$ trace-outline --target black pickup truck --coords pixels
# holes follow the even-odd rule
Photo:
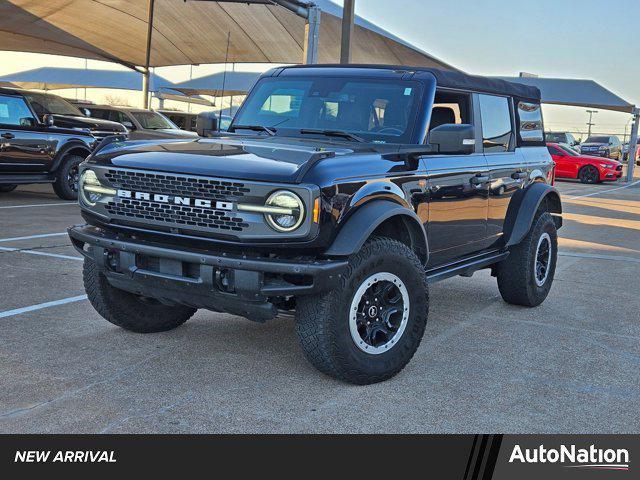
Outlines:
[[[99,141],[109,136],[119,135],[121,139],[126,137],[127,131],[125,127],[118,123],[88,118],[73,105],[62,98],[55,95],[8,88],[0,88],[0,193],[6,193],[15,189],[18,184],[51,183],[55,192],[60,198],[70,200],[77,199],[78,165],[88,156]]]
[[[210,139],[109,144],[94,152],[81,167],[80,203],[86,224],[68,229],[75,247],[85,256],[84,282],[91,303],[105,319],[123,328],[144,334],[177,328],[201,308],[234,314],[263,323],[282,313],[295,314],[295,327],[305,354],[320,371],[347,382],[366,384],[389,379],[405,366],[418,348],[428,319],[428,284],[456,275],[469,276],[479,269],[491,269],[505,302],[530,307],[539,305],[549,293],[556,269],[557,229],[562,225],[560,196],[554,188],[554,164],[546,148],[538,89],[513,83],[426,68],[329,65],[279,68],[262,75],[225,133]]]

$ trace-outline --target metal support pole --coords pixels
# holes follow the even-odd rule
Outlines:
[[[319,7],[315,6],[310,6],[308,9],[308,16],[305,28],[305,33],[303,57],[303,64],[314,64],[318,63],[318,48],[321,17],[321,11]]]
[[[634,177],[635,155],[637,147],[638,139],[638,134],[640,126],[640,108],[635,107],[633,111],[634,118],[634,122],[632,127],[630,139],[629,144],[628,159],[627,176],[627,181],[632,182]]]
[[[149,0],[148,13],[148,26],[147,37],[146,54],[142,85],[143,95],[143,108],[149,108],[149,100],[150,68],[150,61],[152,42],[153,23],[154,13],[154,8],[155,0]]]
[[[354,29],[355,7],[355,0],[344,0],[342,24],[341,50],[340,63],[343,64],[347,64],[351,63],[351,41]]]

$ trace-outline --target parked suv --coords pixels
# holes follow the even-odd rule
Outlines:
[[[150,110],[104,105],[88,105],[83,107],[91,117],[119,122],[129,130],[129,138],[132,140],[140,140],[176,138],[196,138],[197,134],[181,129],[173,123],[161,113]]]
[[[613,159],[620,161],[622,160],[622,144],[617,136],[590,136],[580,147],[580,152],[583,154],[603,157]]]
[[[422,67],[315,66],[276,68],[260,78],[232,122],[229,133],[199,140],[104,146],[82,165],[80,205],[86,224],[68,229],[74,245],[85,258],[83,277],[90,302],[105,319],[127,330],[144,333],[170,330],[183,324],[200,308],[242,316],[258,322],[268,321],[282,312],[295,313],[295,328],[308,360],[322,372],[350,383],[367,384],[387,379],[401,371],[415,353],[425,330],[429,304],[429,284],[455,275],[470,276],[479,269],[491,269],[503,298],[509,303],[531,307],[541,304],[550,292],[556,266],[557,230],[562,225],[560,196],[552,185],[554,165],[545,145],[538,89],[523,85]]]
[[[63,199],[77,199],[78,166],[91,152],[97,141],[87,128],[82,129],[60,126],[60,118],[49,114],[39,115],[31,101],[31,94],[20,90],[0,88],[0,193],[6,193],[15,189],[18,184],[51,183],[57,195]]]

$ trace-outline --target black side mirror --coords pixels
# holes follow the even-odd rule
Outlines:
[[[90,117],[91,117],[91,111],[88,109],[83,107],[79,109],[85,116]]]
[[[203,112],[198,115],[196,123],[196,131],[198,135],[202,137],[206,137],[210,134],[219,130],[219,121],[217,112]]]
[[[50,127],[54,126],[55,120],[52,114],[44,114],[42,120],[44,125],[48,127]]]
[[[428,143],[437,146],[439,154],[472,154],[475,150],[475,130],[472,124],[445,124],[434,128],[429,132]]]

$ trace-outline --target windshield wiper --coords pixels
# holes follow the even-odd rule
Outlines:
[[[268,127],[260,125],[235,125],[234,124],[233,129],[234,132],[239,129],[242,129],[254,131],[262,131],[267,133],[271,136],[274,136],[276,134],[276,130],[270,127]]]
[[[340,137],[359,142],[362,143],[367,141],[359,136],[355,134],[343,131],[336,130],[308,129],[301,129],[300,132],[302,134],[315,134],[328,136],[333,137]]]

